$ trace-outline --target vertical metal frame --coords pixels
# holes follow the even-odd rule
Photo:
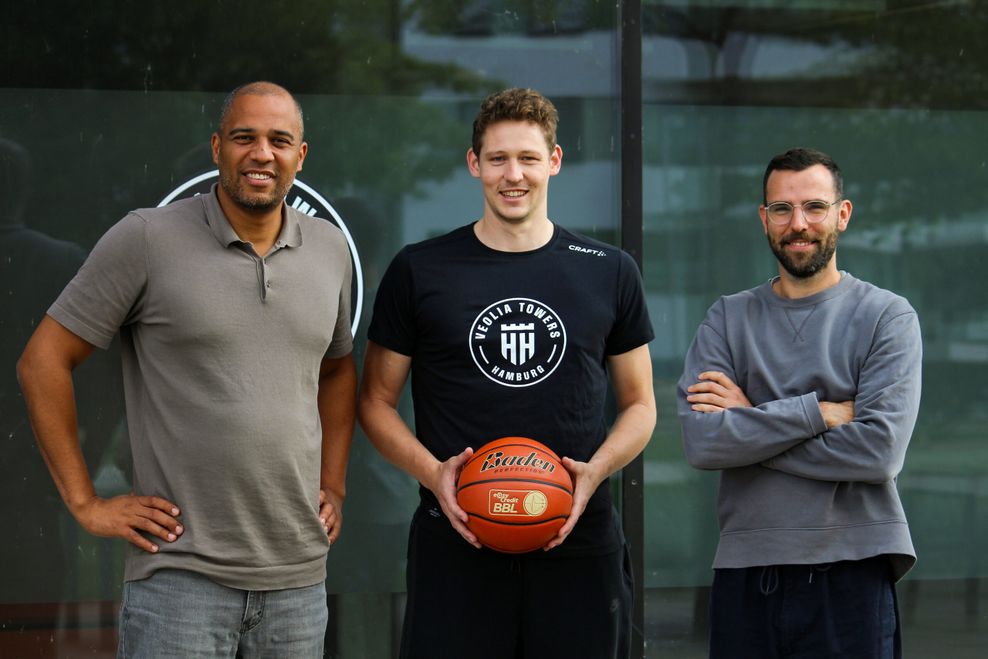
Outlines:
[[[619,37],[621,162],[621,247],[634,258],[641,270],[643,263],[643,159],[642,130],[643,120],[641,79],[642,28],[641,24],[642,8],[640,0],[618,1]],[[645,659],[644,630],[644,479],[643,456],[639,455],[623,469],[622,486],[622,522],[631,553],[634,582],[634,604],[632,622],[631,656],[637,659]]]

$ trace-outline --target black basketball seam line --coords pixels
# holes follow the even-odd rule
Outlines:
[[[561,519],[564,520],[569,517],[565,515],[558,515],[553,517],[535,521],[511,522],[489,518],[479,514],[468,512],[468,515],[485,521],[494,524],[499,524],[513,526],[534,526]],[[513,519],[516,517],[512,516],[510,517]]]
[[[546,453],[546,451],[530,444],[520,443],[513,443],[497,447],[493,447],[489,449],[485,449],[486,444],[478,449],[478,452],[468,460],[468,462],[464,464],[464,469],[470,464],[478,459],[490,451],[499,450],[503,448],[516,447],[521,446],[532,449],[547,456],[549,458],[555,458],[555,461],[561,465],[561,458],[554,453]],[[534,442],[536,440],[530,440]]]
[[[463,485],[457,485],[456,494],[470,487],[492,483],[503,482],[533,483],[563,490],[565,492],[571,496],[573,495],[573,490],[562,485],[535,479],[509,478],[496,478],[476,481]],[[502,488],[505,489],[514,489],[512,488]]]

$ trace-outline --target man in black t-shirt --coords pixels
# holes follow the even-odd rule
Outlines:
[[[610,498],[608,479],[642,451],[655,424],[655,410],[648,342],[653,338],[639,273],[631,258],[617,248],[571,233],[548,220],[547,183],[561,168],[562,150],[555,142],[557,114],[550,101],[532,90],[510,89],[486,98],[474,123],[472,148],[467,153],[468,170],[483,184],[484,208],[481,219],[443,236],[405,247],[395,258],[380,284],[370,328],[360,405],[361,424],[380,453],[419,480],[422,502],[412,521],[408,552],[408,598],[401,650],[402,659],[532,659],[628,656],[632,586],[625,541]],[[542,550],[519,555],[503,554],[482,547],[466,525],[467,515],[455,502],[456,475],[477,447],[502,436],[528,436],[552,447],[574,479],[573,509],[567,521]],[[400,417],[395,406],[411,372],[416,434]],[[604,410],[609,378],[619,414],[609,429]],[[524,339],[508,339],[510,332],[525,331]]]

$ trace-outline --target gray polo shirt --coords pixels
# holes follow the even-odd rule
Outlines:
[[[318,518],[321,434],[316,398],[321,358],[338,358],[351,352],[350,311],[351,260],[343,233],[331,224],[285,207],[282,228],[274,247],[262,258],[237,237],[218,204],[214,187],[212,193],[130,213],[102,237],[78,273],[49,310],[49,316],[83,339],[104,349],[120,331],[128,425],[134,460],[134,492],[165,497],[180,506],[185,533],[174,543],[161,542],[157,555],[130,546],[124,578],[139,580],[164,567],[193,570],[231,587],[258,590],[308,586],[324,580],[327,540]]]

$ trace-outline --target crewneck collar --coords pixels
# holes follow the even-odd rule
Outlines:
[[[796,307],[811,306],[842,295],[852,288],[858,280],[849,273],[842,270],[840,272],[841,278],[836,284],[828,288],[808,296],[799,298],[786,298],[779,295],[773,290],[773,284],[781,278],[777,275],[757,288],[756,292],[771,303],[789,307]]]

